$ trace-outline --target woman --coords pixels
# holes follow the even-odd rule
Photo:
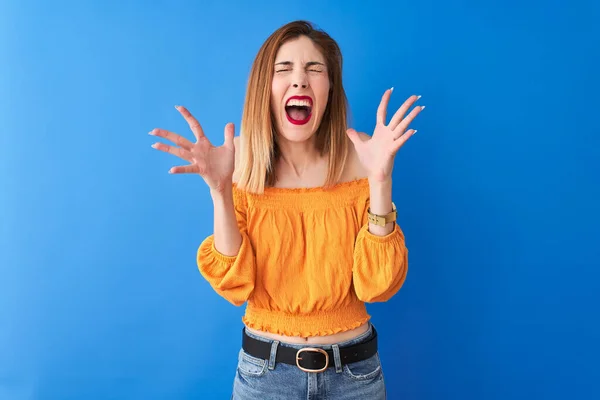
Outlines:
[[[196,137],[195,143],[171,132],[155,128],[151,133],[169,140],[179,147],[157,143],[152,146],[188,161],[189,165],[171,168],[170,173],[192,173],[201,175],[209,187],[214,205],[214,233],[202,242],[196,255],[200,272],[218,294],[237,306],[247,303],[238,367],[233,386],[233,398],[238,399],[374,399],[385,399],[385,385],[377,347],[377,334],[366,311],[365,303],[387,301],[401,288],[407,274],[407,251],[392,199],[391,177],[394,155],[416,131],[407,127],[424,107],[416,107],[406,114],[419,97],[411,95],[386,124],[386,109],[393,89],[385,91],[378,110],[375,130],[371,136],[347,128],[346,98],[342,83],[342,57],[336,41],[304,20],[282,26],[268,38],[259,51],[250,74],[239,137],[234,137],[234,124],[226,124],[224,145],[215,148],[206,138],[199,123],[184,107],[177,106]]]

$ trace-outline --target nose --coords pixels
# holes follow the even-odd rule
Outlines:
[[[297,71],[294,75],[292,79],[293,87],[297,89],[300,85],[304,90],[308,87],[308,83],[306,73],[304,72],[299,72]]]

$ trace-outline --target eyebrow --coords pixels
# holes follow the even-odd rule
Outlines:
[[[309,67],[315,65],[325,66],[326,65],[322,63],[317,61],[310,61],[305,64],[306,67]],[[284,61],[274,64],[277,65],[284,65],[289,66],[293,65],[293,62],[289,61]]]

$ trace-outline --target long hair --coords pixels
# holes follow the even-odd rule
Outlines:
[[[279,154],[276,136],[277,132],[271,110],[271,90],[275,60],[278,50],[285,42],[303,36],[310,38],[320,51],[326,60],[330,89],[327,103],[322,120],[316,132],[316,147],[322,156],[329,154],[328,171],[325,186],[329,187],[339,182],[347,160],[349,145],[349,139],[346,134],[347,124],[347,100],[342,83],[342,55],[338,44],[324,31],[315,28],[309,21],[295,21],[282,26],[269,36],[260,49],[253,63],[248,82],[240,130],[240,173],[237,186],[253,193],[263,193],[265,188],[275,185],[276,178],[274,166]]]

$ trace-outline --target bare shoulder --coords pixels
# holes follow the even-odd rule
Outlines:
[[[348,176],[350,180],[355,179],[360,179],[368,177],[367,172],[360,161],[355,150],[355,147],[351,141],[349,144],[349,151],[348,162],[347,166]],[[361,140],[366,141],[370,139],[370,135],[366,133],[362,132],[358,132]]]
[[[364,132],[358,132],[358,133],[360,137],[363,141],[369,140],[371,137],[370,135]]]
[[[239,180],[240,170],[239,166],[240,150],[240,137],[236,136],[233,141],[234,143],[235,155],[234,172],[232,176],[232,182],[236,184]]]

